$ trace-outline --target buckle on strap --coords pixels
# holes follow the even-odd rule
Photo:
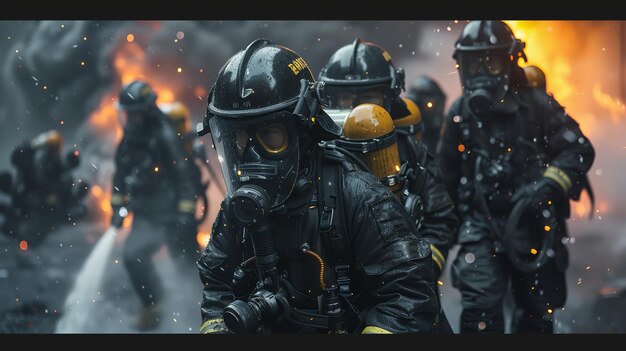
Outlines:
[[[328,233],[332,228],[332,225],[334,217],[334,208],[324,208],[326,209],[322,210],[319,227],[320,232],[324,233]]]
[[[349,265],[336,265],[335,268],[337,283],[339,287],[339,293],[348,296],[352,296],[349,285],[350,283],[349,273],[350,267]]]

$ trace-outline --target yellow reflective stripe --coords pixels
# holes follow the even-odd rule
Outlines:
[[[544,171],[543,176],[550,179],[554,180],[558,184],[559,184],[564,191],[568,192],[572,185],[572,182],[568,175],[565,172],[554,166],[550,166]]]
[[[113,194],[111,198],[111,204],[114,205],[120,205],[124,203],[124,195],[117,193],[115,194]]]
[[[389,331],[379,327],[373,326],[368,326],[363,329],[362,334],[393,334],[393,333]]]
[[[191,212],[193,213],[195,211],[196,205],[195,201],[189,200],[180,200],[178,203],[178,211],[181,212]]]
[[[440,271],[443,271],[443,265],[441,261],[434,255],[433,254],[432,258],[435,263],[439,268]]]
[[[444,265],[445,265],[446,260],[444,256],[438,248],[432,244],[430,244],[430,247],[433,255],[433,259],[439,260],[443,266]]]
[[[223,323],[223,319],[222,318],[218,318],[216,319],[211,319],[204,322],[200,328],[200,332],[204,334],[213,333],[220,331],[227,330],[224,328],[217,328],[210,330],[204,330],[206,329],[212,324],[218,324]]]

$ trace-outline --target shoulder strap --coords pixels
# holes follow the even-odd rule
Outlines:
[[[349,284],[350,280],[349,276],[351,252],[351,248],[347,239],[343,218],[341,202],[342,184],[341,171],[344,158],[341,153],[328,147],[321,147],[322,151],[320,154],[318,192],[319,230],[323,242],[329,255],[329,259],[331,264],[334,268],[340,294],[351,295]]]

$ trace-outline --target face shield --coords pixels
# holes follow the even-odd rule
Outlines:
[[[368,85],[353,86],[349,85],[333,85],[327,84],[325,88],[326,89],[329,103],[329,108],[337,110],[350,110],[361,104],[368,103],[374,104],[382,107],[388,110],[390,107],[391,93],[388,84]]]
[[[279,112],[274,114],[246,119],[215,116],[209,119],[209,125],[229,196],[244,185],[256,185],[267,191],[270,207],[274,207],[283,203],[289,196],[293,189],[297,178],[299,162],[299,137],[294,115],[288,112]]]

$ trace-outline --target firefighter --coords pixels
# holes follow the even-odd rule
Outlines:
[[[80,160],[78,150],[70,150],[62,158],[63,138],[57,130],[51,130],[40,134],[31,140],[18,145],[13,151],[11,157],[11,163],[16,167],[15,178],[8,172],[4,172],[0,177],[0,190],[8,195],[10,202],[0,207],[4,220],[0,227],[0,231],[20,241],[25,241],[28,247],[38,247],[46,237],[48,233],[64,223],[75,223],[87,214],[86,206],[81,202],[88,190],[88,183],[73,178],[71,171],[79,165]]]
[[[419,139],[422,128],[420,110],[413,102],[400,96],[404,86],[404,70],[395,66],[389,53],[379,46],[357,38],[353,43],[344,46],[335,52],[320,72],[319,79],[325,83],[327,102],[330,109],[340,110],[353,108],[364,103],[375,104],[385,109],[393,119],[397,136],[397,146],[401,165],[406,163],[405,170],[410,174],[408,191],[418,196],[423,206],[420,233],[430,241],[436,268],[435,277],[439,277],[443,270],[448,252],[455,240],[454,235],[458,222],[451,200],[444,185],[441,172],[435,164],[433,157]],[[413,207],[412,203],[405,206]]]
[[[264,39],[257,39],[229,59],[219,72],[209,95],[207,115],[199,128],[201,136],[209,132],[219,157],[228,193],[215,222],[209,242],[198,264],[201,279],[204,284],[201,333],[303,332],[340,333],[398,333],[431,332],[439,307],[433,287],[433,266],[430,248],[393,194],[369,173],[359,170],[349,158],[327,142],[340,136],[341,130],[321,108],[323,85],[315,81],[306,61],[292,50]]]
[[[565,271],[568,264],[568,252],[561,239],[567,236],[566,219],[569,215],[569,200],[579,198],[585,176],[594,161],[594,149],[577,124],[553,98],[540,89],[529,88],[524,70],[517,65],[520,58],[526,59],[523,42],[515,37],[511,29],[503,21],[471,21],[464,28],[455,46],[454,57],[457,61],[463,93],[452,105],[447,115],[437,157],[445,178],[448,190],[456,204],[461,218],[458,240],[461,247],[452,267],[453,284],[462,294],[461,332],[503,333],[502,303],[510,280],[516,305],[524,311],[515,331],[553,333],[553,312],[564,305],[566,296]]]
[[[162,282],[150,258],[163,244],[167,244],[170,255],[183,271],[192,268],[199,255],[195,241],[198,225],[195,214],[199,178],[193,161],[189,158],[171,122],[156,104],[157,95],[148,83],[141,81],[134,81],[121,88],[118,103],[124,127],[124,134],[115,155],[115,170],[111,203],[113,210],[112,225],[119,228],[128,214],[133,213],[132,229],[124,244],[123,259],[132,283],[142,302],[142,308],[133,324],[138,330],[148,330],[157,327],[161,319],[163,292]]]
[[[415,79],[411,84],[405,96],[413,101],[417,106],[421,113],[423,128],[424,132],[422,138],[423,142],[427,145],[429,151],[434,154],[439,140],[441,128],[444,119],[445,111],[446,95],[437,82],[432,78],[426,75],[422,75]]]

